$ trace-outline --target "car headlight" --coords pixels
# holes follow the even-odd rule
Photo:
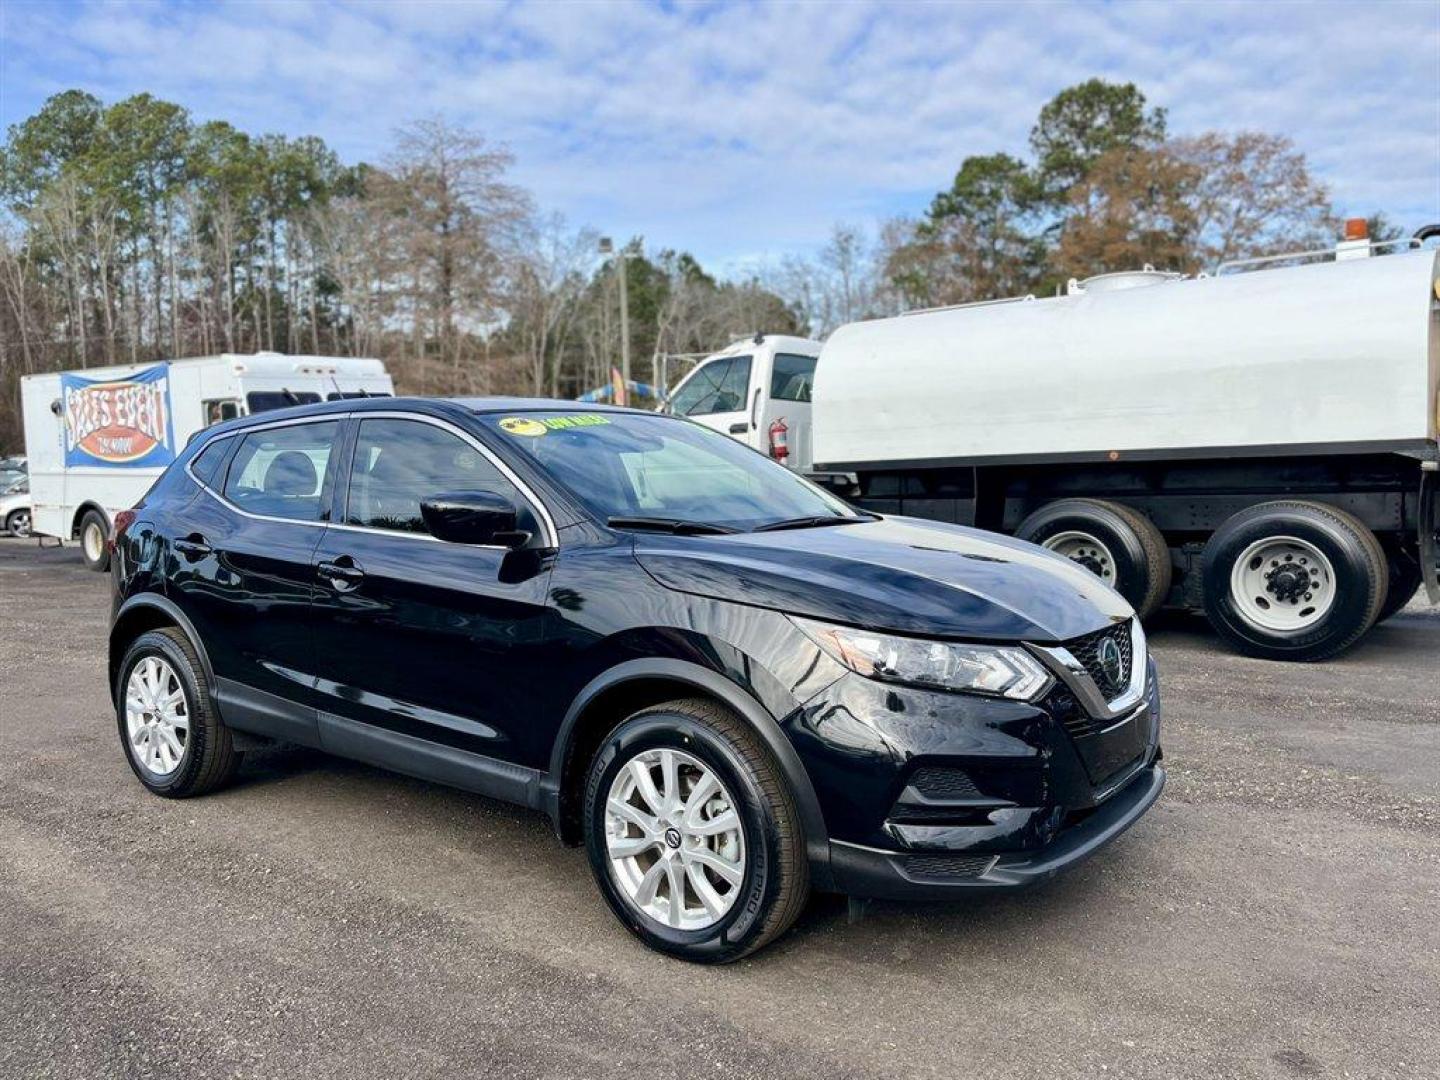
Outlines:
[[[1034,701],[1050,687],[1051,675],[1038,661],[1022,648],[933,641],[832,624],[791,616],[793,622],[828,655],[851,670],[868,677],[904,683],[999,696],[1022,701]]]

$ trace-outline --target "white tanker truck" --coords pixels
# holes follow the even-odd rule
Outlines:
[[[814,471],[856,477],[846,493],[861,507],[1002,530],[1038,542],[1087,566],[1127,597],[1143,617],[1164,606],[1204,611],[1220,635],[1244,653],[1266,658],[1316,660],[1335,654],[1405,605],[1423,583],[1432,602],[1440,602],[1436,547],[1439,522],[1440,288],[1436,250],[1420,246],[1438,228],[1423,230],[1406,250],[1380,257],[1361,231],[1336,249],[1230,264],[1195,279],[1147,270],[1074,281],[1062,297],[1006,300],[931,310],[843,326],[827,340],[815,370]]]

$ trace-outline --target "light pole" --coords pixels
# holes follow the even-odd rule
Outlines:
[[[610,237],[602,237],[599,241],[599,250],[601,254],[616,254],[616,272],[618,276],[621,335],[621,370],[622,384],[627,403],[631,376],[630,337],[629,333],[626,261],[626,255],[623,247],[616,249]]]

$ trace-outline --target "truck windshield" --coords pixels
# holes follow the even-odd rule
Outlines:
[[[287,390],[277,391],[251,391],[245,396],[249,412],[253,414],[300,405],[319,403],[321,399],[318,393]]]
[[[602,521],[645,519],[671,527],[689,525],[710,526],[714,531],[749,530],[782,522],[867,519],[841,501],[782,466],[712,429],[670,417],[630,413],[537,412],[507,416],[500,414],[481,415],[480,420],[515,449],[530,456]]]

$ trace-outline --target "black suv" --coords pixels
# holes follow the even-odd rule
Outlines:
[[[651,946],[691,960],[730,961],[785,931],[813,887],[864,896],[930,898],[1037,881],[1099,849],[1142,815],[1162,790],[1156,678],[1140,626],[1126,602],[1083,568],[1027,543],[949,525],[858,512],[761,454],[687,420],[643,412],[528,400],[385,399],[290,409],[208,428],[115,526],[110,671],[121,745],[141,783],[160,796],[193,796],[223,785],[246,749],[297,743],[544,810],[564,842],[585,844],[598,886],[619,919]]]

